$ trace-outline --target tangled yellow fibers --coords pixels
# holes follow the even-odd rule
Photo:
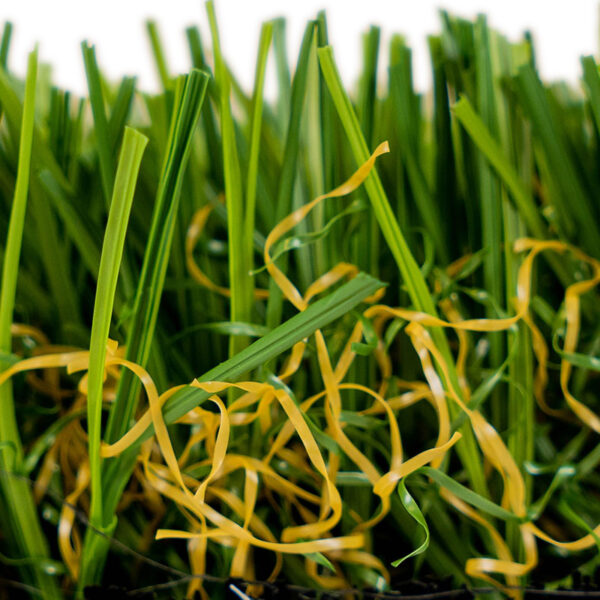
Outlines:
[[[593,277],[570,285],[565,292],[566,322],[564,355],[576,351],[580,325],[580,297],[600,282],[600,263],[563,242],[522,239],[515,244],[514,252],[527,252],[519,271],[514,317],[464,320],[448,298],[440,306],[448,321],[418,311],[375,304],[383,293],[371,297],[363,316],[372,320],[379,335],[390,318],[407,321],[405,330],[421,362],[425,381],[399,382],[406,391],[395,397],[388,397],[388,381],[395,368],[380,338],[375,354],[382,379],[378,391],[344,380],[355,357],[353,343],[361,341],[365,325],[359,319],[334,365],[323,334],[319,329],[313,336],[324,390],[297,405],[285,388],[262,382],[192,382],[188,385],[207,391],[216,410],[196,407],[177,422],[195,427],[180,457],[174,451],[162,413],[163,403],[183,386],[175,386],[160,395],[146,369],[123,358],[123,352],[113,340],[107,345],[105,401],[111,401],[121,368],[129,369],[141,380],[149,407],[118,442],[100,448],[103,458],[115,457],[135,443],[150,424],[156,433],[142,444],[135,476],[141,491],[136,497],[149,504],[159,519],[163,512],[162,495],[176,503],[190,522],[187,531],[157,529],[157,518],[150,525],[156,539],[187,539],[193,574],[205,573],[208,541],[235,548],[230,575],[254,580],[253,546],[274,552],[271,581],[282,568],[282,553],[305,554],[322,552],[337,566],[335,575],[320,574],[314,561],[306,557],[307,571],[319,584],[330,589],[348,586],[339,564],[360,564],[376,570],[389,581],[388,571],[379,559],[366,551],[364,533],[383,519],[390,510],[390,498],[400,480],[425,465],[439,466],[445,454],[462,436],[451,427],[447,402],[455,402],[468,417],[484,457],[501,476],[504,486],[502,506],[519,518],[526,562],[516,562],[502,536],[486,517],[444,488],[439,492],[446,501],[489,533],[497,554],[495,558],[471,558],[465,565],[466,574],[501,585],[491,574],[503,575],[509,587],[537,564],[536,538],[570,550],[581,550],[595,544],[593,534],[569,543],[554,540],[528,519],[523,475],[500,436],[479,410],[468,407],[470,392],[465,372],[467,345],[466,331],[489,332],[507,330],[520,321],[529,326],[538,363],[534,394],[541,408],[552,412],[545,404],[547,347],[529,312],[533,263],[540,252],[568,252],[591,267]],[[341,280],[356,275],[357,267],[342,262],[314,282],[303,295],[271,259],[273,245],[308,215],[321,201],[350,194],[368,177],[378,156],[389,150],[384,142],[348,180],[331,192],[318,197],[282,220],[267,237],[264,252],[265,267],[288,301],[303,312],[313,298]],[[321,403],[327,425],[326,432],[365,477],[379,501],[377,512],[365,522],[352,513],[357,525],[347,535],[335,537],[331,533],[342,517],[343,503],[336,482],[341,457],[320,447],[304,415]],[[341,417],[343,390],[355,390],[373,399],[372,405],[358,414],[385,416],[391,441],[389,465],[384,473],[346,435]],[[85,457],[86,435],[76,418],[49,449],[38,477],[38,498],[48,483],[48,471],[60,461],[70,504],[84,501],[90,470]],[[0,385],[17,373],[44,370],[49,374],[35,382],[59,400],[64,398],[55,369],[63,366],[70,373],[87,371],[90,352],[51,347],[43,336],[25,325],[14,325],[13,336],[32,336],[48,351],[16,363],[0,375]],[[435,446],[405,459],[396,412],[425,398],[436,410],[439,428]],[[229,450],[232,427],[241,428],[257,422],[264,434],[280,419],[285,418],[264,457],[242,455]],[[305,522],[275,532],[254,512],[260,496],[275,504],[276,496],[296,510]],[[72,509],[64,507],[59,524],[59,547],[72,577],[78,579],[80,546]],[[227,296],[230,291],[211,282],[196,265],[192,252],[211,210],[204,208],[193,219],[186,241],[187,263],[192,277],[209,289]],[[560,368],[560,385],[568,407],[585,426],[600,434],[600,418],[570,393],[568,385],[572,367],[563,355]],[[455,329],[460,343],[456,364],[460,390],[450,375],[450,367],[426,328],[431,327]],[[278,377],[287,383],[301,367],[307,340],[295,344]],[[271,466],[275,459],[286,461],[312,482],[312,491],[281,475]],[[237,471],[244,471],[244,486],[239,495],[227,487],[227,477]],[[80,411],[85,402],[88,376],[84,373],[71,412]],[[191,448],[203,443],[207,459],[190,465]],[[228,407],[220,397],[232,387],[240,392]],[[206,598],[199,579],[190,584],[190,593],[197,590]],[[201,468],[209,470],[202,480],[189,475]],[[291,450],[295,438],[300,440],[303,451]],[[133,488],[125,495],[123,503],[134,501]],[[268,291],[256,290],[256,299],[266,298]],[[507,589],[516,598],[520,592]]]

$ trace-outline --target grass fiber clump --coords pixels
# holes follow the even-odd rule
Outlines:
[[[540,81],[530,35],[511,43],[479,17],[473,22],[441,12],[441,32],[429,38],[433,83],[432,93],[418,93],[412,85],[411,52],[400,34],[382,49],[377,26],[364,33],[361,76],[350,90],[340,81],[323,12],[307,24],[296,63],[289,64],[282,18],[262,25],[252,92],[239,85],[221,52],[215,7],[206,3],[210,43],[193,26],[187,30],[191,69],[177,77],[169,69],[155,22],[147,25],[162,92],[140,92],[133,77],[106,81],[92,45],[81,46],[89,93],[84,99],[56,87],[33,50],[24,81],[6,69],[12,28],[4,26],[0,47],[0,599],[124,597],[175,598],[276,597],[394,597],[395,592],[460,590],[468,597],[501,598],[592,585],[600,572],[600,295],[600,71],[593,57],[582,58],[582,89]],[[277,96],[269,101],[263,91],[270,60],[277,77]]]

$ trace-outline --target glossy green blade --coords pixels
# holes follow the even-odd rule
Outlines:
[[[100,454],[103,385],[109,330],[112,318],[115,294],[127,228],[142,156],[149,139],[130,128],[126,128],[116,174],[115,182],[101,256],[92,324],[88,376],[87,418],[88,428],[88,453],[90,464],[91,486],[90,524],[103,530],[103,503]],[[82,566],[82,578],[90,577],[86,571],[92,566],[85,563]],[[101,565],[96,564],[95,570]]]
[[[311,47],[316,26],[315,22],[310,21],[305,29],[300,50],[297,66],[292,83],[290,113],[287,128],[282,166],[278,182],[274,226],[292,211],[293,206],[292,202],[298,167],[298,158],[300,147],[301,121],[306,90]],[[281,322],[283,302],[282,293],[272,280],[269,287],[269,299],[267,305],[266,325],[273,329]]]
[[[18,140],[23,116],[23,108],[17,84],[0,65],[0,104],[2,108],[2,115],[6,122],[13,138]],[[70,191],[71,185],[60,168],[49,146],[45,137],[36,124],[34,124],[34,136],[36,141],[32,149],[32,163],[36,169],[49,169],[56,180],[63,189]]]
[[[492,502],[488,499],[476,493],[439,470],[431,467],[423,467],[418,470],[432,479],[439,485],[447,489],[455,495],[465,502],[494,517],[507,521],[521,521],[521,519],[511,512]]]
[[[377,94],[377,76],[380,36],[380,31],[378,27],[371,26],[363,36],[363,68],[359,83],[357,109],[357,114],[364,137],[369,147],[373,146],[376,122]],[[369,211],[364,222],[359,225],[358,230],[353,237],[354,248],[353,246],[352,262],[361,269],[377,276],[379,267],[379,231],[376,219],[372,211]]]
[[[252,116],[249,135],[250,139],[248,169],[247,167],[246,186],[245,211],[244,218],[243,233],[246,243],[244,252],[247,257],[247,265],[250,271],[254,270],[254,263],[253,259],[256,204],[257,194],[257,184],[259,165],[262,120],[264,109],[264,99],[263,95],[268,52],[271,44],[273,29],[273,22],[263,24],[260,37],[252,103]],[[249,295],[252,299],[254,288],[254,279],[249,276]]]
[[[581,58],[581,62],[583,69],[583,80],[586,86],[594,119],[596,125],[596,129],[600,132],[600,75],[598,71],[598,65],[592,56],[585,56]]]
[[[403,557],[392,562],[392,566],[397,567],[406,560],[414,556],[421,554],[426,551],[429,546],[430,538],[429,528],[425,519],[417,503],[408,491],[404,480],[401,480],[398,485],[398,493],[404,507],[408,513],[418,524],[424,532],[424,538],[422,543],[412,551]]]
[[[19,155],[17,176],[5,248],[0,295],[0,352],[11,353],[11,327],[14,315],[16,289],[29,189],[34,122],[37,67],[37,50],[29,54],[25,100],[19,147]],[[3,443],[9,441],[14,444],[16,451],[16,463],[20,462],[22,456],[17,425],[15,420],[12,396],[9,383],[1,386],[3,397],[0,406],[2,417],[0,421],[0,428]]]
[[[206,90],[207,76],[200,71],[195,70],[190,74],[179,79],[178,94],[171,127],[170,139],[160,180],[150,233],[136,295],[134,312],[128,333],[127,358],[142,365],[147,363],[153,338],[159,304],[164,283],[179,201],[183,175],[189,155],[191,142]],[[132,377],[125,373],[120,382],[118,397],[111,410],[106,435],[107,441],[113,441],[122,435],[127,428],[135,410],[139,386]]]
[[[12,384],[8,382],[0,386],[0,444],[4,447],[0,451],[0,483],[4,504],[8,509],[8,514],[1,514],[2,524],[17,543],[18,552],[28,565],[22,572],[26,581],[35,586],[44,600],[53,600],[61,598],[57,582],[42,566],[49,556],[49,548],[41,528],[32,493],[26,479],[10,476],[14,472],[19,472],[23,458],[23,451],[18,425],[16,420]],[[5,248],[0,295],[0,352],[9,354],[11,350],[11,328],[14,312],[16,291],[29,187],[33,140],[37,69],[37,49],[29,55],[19,146],[18,170]],[[32,567],[29,559],[41,558],[39,565],[36,560]],[[12,454],[6,450],[6,444],[13,448]],[[2,361],[0,369],[4,370],[8,366]]]
[[[273,35],[274,49],[278,87],[277,109],[278,113],[278,118],[281,128],[281,133],[285,132],[289,119],[289,114],[291,103],[291,79],[290,70],[287,53],[286,34],[286,20],[281,17],[273,21],[274,26]]]
[[[235,127],[230,104],[231,78],[222,57],[214,6],[212,2],[207,2],[206,6],[212,35],[216,82],[219,93],[225,186],[224,186],[227,214],[229,269],[229,286],[231,293],[230,318],[232,322],[239,321],[251,322],[252,318],[253,299],[250,272],[250,262],[252,254],[247,252],[247,245],[252,238],[245,242],[245,233],[244,220],[248,218],[246,212],[247,208],[244,204],[244,193],[238,147],[235,134]],[[247,340],[239,337],[230,337],[229,355],[233,356],[247,344]]]
[[[504,285],[502,269],[503,255],[502,251],[503,219],[500,182],[484,157],[480,153],[476,156],[479,187],[481,244],[485,251],[483,258],[483,281],[486,292],[492,296],[496,302],[502,302],[504,298]],[[477,104],[482,120],[492,132],[497,133],[499,125],[499,113],[501,98],[496,92],[496,81],[498,74],[492,64],[490,41],[490,34],[485,16],[479,16],[474,26],[474,41],[477,95]],[[501,364],[504,344],[504,336],[501,332],[488,335],[490,347],[488,362],[493,370]],[[493,421],[499,426],[506,421],[505,408],[497,390],[493,391],[490,401]],[[490,318],[494,316],[492,308],[487,308],[486,317]]]
[[[145,253],[128,334],[126,358],[143,366],[148,363],[160,304],[178,210],[183,176],[189,156],[191,143],[205,94],[208,76],[200,71],[194,70],[187,76],[183,76],[177,80],[174,108],[167,152],[165,156],[155,204],[149,238]],[[118,439],[128,428],[137,406],[140,386],[139,381],[125,369],[120,380],[116,399],[111,408],[104,438],[110,441]],[[116,524],[115,511],[124,488],[135,464],[130,455],[124,455],[112,461],[112,465],[103,464],[104,499],[102,523],[105,531],[112,531]],[[84,586],[98,581],[109,547],[109,539],[92,534],[89,529],[84,544],[82,562],[89,567],[79,582],[79,589],[83,591]],[[112,494],[106,494],[106,486],[116,485],[118,491]]]
[[[394,96],[393,117],[398,130],[398,151],[405,166],[418,213],[421,218],[421,223],[433,240],[436,250],[436,254],[443,263],[449,262],[448,247],[446,237],[441,224],[440,208],[436,206],[420,160],[422,142],[420,134],[419,125],[421,118],[419,100],[413,90],[411,56],[411,52],[399,37],[394,37],[392,43],[392,63],[389,70],[391,92]]]

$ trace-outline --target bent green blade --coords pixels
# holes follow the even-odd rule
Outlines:
[[[369,275],[360,272],[356,277],[327,296],[313,303],[304,311],[299,313],[249,346],[233,357],[200,376],[197,381],[219,381],[234,382],[242,374],[252,370],[278,356],[293,346],[353,309],[385,284]],[[163,410],[165,423],[172,423],[197,406],[209,394],[197,388],[186,387],[170,398],[165,404]],[[132,447],[133,451],[142,442],[154,433],[151,425],[139,440]]]

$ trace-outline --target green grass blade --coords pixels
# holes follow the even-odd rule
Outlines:
[[[78,251],[84,264],[91,274],[97,279],[100,260],[100,253],[101,241],[94,234],[93,224],[88,222],[84,214],[80,213],[55,180],[49,170],[45,170],[38,175],[41,186],[51,203],[53,208],[58,215],[70,239]]]
[[[398,150],[406,167],[408,177],[414,197],[416,207],[421,217],[422,223],[434,241],[436,252],[441,261],[445,263],[450,262],[447,250],[448,246],[442,226],[439,209],[435,204],[431,191],[420,160],[421,149],[419,125],[421,118],[419,100],[413,90],[411,59],[411,51],[399,37],[395,37],[392,42],[393,62],[389,69],[390,84],[394,90],[396,102],[394,108],[393,117],[396,122],[399,136],[398,142],[400,145]]]
[[[96,528],[103,529],[103,510],[100,454],[103,380],[106,354],[106,349],[113,310],[114,300],[128,222],[141,160],[148,138],[128,127],[125,133],[115,179],[115,183],[102,250],[93,316],[90,346],[90,361],[88,373],[87,421],[88,425],[88,452],[90,464],[91,490],[90,524]],[[94,558],[94,565],[82,564],[82,580],[95,580],[86,572],[91,568],[97,571],[102,567]]]
[[[496,302],[501,302],[504,298],[503,289],[502,256],[502,240],[503,226],[502,219],[501,190],[497,177],[484,157],[480,153],[476,156],[479,187],[481,244],[485,251],[483,259],[483,280],[486,291],[491,294]],[[474,45],[476,70],[477,104],[482,119],[492,133],[498,132],[498,103],[502,101],[496,92],[495,81],[497,74],[492,65],[490,45],[490,35],[485,17],[479,16],[474,26]],[[504,336],[501,332],[488,335],[490,345],[489,362],[493,370],[501,364],[504,350]],[[500,427],[505,421],[505,405],[496,389],[491,396],[491,412],[493,420]],[[493,311],[488,307],[486,317],[491,318]]]
[[[289,64],[287,55],[286,22],[284,18],[278,18],[273,21],[274,28],[273,33],[274,50],[278,85],[277,112],[282,134],[285,131],[289,121],[291,101],[291,78]]]
[[[0,65],[5,71],[7,68],[8,57],[12,33],[12,23],[8,22],[5,22],[0,40]]]
[[[5,118],[12,136],[15,140],[19,138],[19,133],[23,116],[23,110],[21,100],[15,89],[14,82],[4,69],[0,67],[0,104],[2,108],[3,117]],[[36,140],[32,150],[32,161],[36,169],[46,168],[51,171],[53,175],[62,187],[66,190],[71,191],[71,185],[63,173],[46,141],[45,137],[36,125],[34,125],[34,136]]]
[[[209,171],[217,183],[223,187],[224,181],[221,140],[213,107],[211,102],[206,102],[201,115],[207,147],[211,149],[208,158],[210,167]],[[202,41],[198,27],[190,27],[186,31],[193,66],[206,72],[211,75],[211,70],[206,61],[202,45]],[[215,82],[212,76],[208,83],[207,94],[211,100],[218,102],[218,95]]]
[[[362,131],[368,146],[372,147],[374,138],[377,92],[377,74],[380,36],[380,28],[372,26],[367,33],[363,35],[363,69],[359,83],[358,94],[357,112]],[[372,211],[369,212],[364,222],[360,224],[357,232],[353,237],[353,251],[352,260],[359,268],[377,276],[379,257],[379,233],[377,223]]]
[[[275,214],[275,225],[292,211],[292,201],[296,178],[298,157],[300,145],[301,123],[307,83],[311,47],[316,26],[315,22],[310,21],[305,29],[300,50],[298,61],[291,88],[291,105],[281,172],[279,178]],[[283,300],[281,292],[272,280],[269,289],[270,294],[267,306],[267,312],[266,323],[269,328],[274,328],[281,322],[282,314]]]
[[[164,90],[170,90],[171,80],[162,43],[159,34],[157,25],[155,21],[149,20],[146,23],[146,28],[149,38],[159,77]]]
[[[465,502],[494,517],[507,521],[520,521],[521,519],[511,512],[492,502],[486,498],[479,495],[439,470],[431,467],[422,467],[418,470],[432,479],[439,485],[445,488],[452,493]]]
[[[408,246],[390,206],[377,171],[373,169],[364,184],[372,206],[385,239],[395,260],[412,302],[416,309],[433,315],[437,314],[434,302],[421,272]],[[362,164],[369,158],[369,152],[357,119],[349,99],[343,88],[334,60],[331,47],[319,48],[319,56],[322,69],[334,102],[343,124],[357,164]],[[468,426],[462,429],[464,445],[458,445],[458,451],[469,473],[472,483],[479,494],[486,494],[486,485],[473,432]],[[437,328],[432,328],[432,336],[434,340],[448,364],[453,379],[457,380],[454,364],[445,334]],[[451,414],[456,415],[456,408],[450,404]]]
[[[524,65],[520,70],[516,79],[518,94],[525,111],[531,120],[536,135],[538,151],[544,157],[547,167],[547,172],[557,192],[552,199],[562,225],[568,236],[572,239],[576,235],[582,247],[595,258],[600,258],[600,228],[597,209],[590,201],[590,196],[577,172],[570,149],[565,138],[565,130],[558,122],[556,116],[552,113],[547,93],[531,65]]]
[[[313,39],[309,60],[307,76],[306,107],[306,115],[302,124],[303,138],[307,147],[311,149],[305,158],[306,180],[308,184],[304,187],[311,198],[325,193],[324,173],[323,138],[322,104],[321,99],[322,86],[321,75],[316,50],[319,45],[319,41],[321,25],[317,19],[316,33]],[[326,272],[331,261],[328,255],[328,246],[331,246],[330,239],[316,245],[309,258],[310,263],[314,262],[317,275]],[[312,227],[318,230],[322,229],[326,220],[325,215],[331,212],[332,207],[322,203],[314,209],[310,221],[304,223],[305,228]],[[297,259],[302,260],[300,253]]]
[[[531,193],[527,188],[516,170],[511,164],[499,143],[494,139],[481,119],[476,113],[467,98],[463,96],[452,108],[453,113],[467,132],[475,144],[496,171],[512,197],[516,208],[524,222],[530,235],[538,239],[547,239],[549,235],[548,228],[537,209]],[[561,281],[566,284],[573,278],[560,258],[549,254],[546,258]]]
[[[101,178],[102,187],[107,205],[109,204],[114,180],[114,160],[111,149],[106,108],[102,87],[101,77],[96,58],[95,47],[90,45],[86,42],[82,42],[81,46],[88,85],[89,95],[94,122],[94,126]]]
[[[46,561],[50,551],[41,529],[33,496],[26,480],[12,476],[12,472],[19,471],[23,457],[23,451],[15,414],[14,401],[11,382],[0,385],[0,444],[11,444],[14,450],[12,461],[8,452],[0,452],[0,482],[3,498],[9,514],[2,515],[3,527],[10,528],[13,537],[17,542],[22,557],[27,559],[38,557]],[[11,326],[13,319],[16,291],[29,186],[33,143],[37,69],[37,49],[29,55],[20,140],[17,177],[5,249],[0,294],[0,352],[9,354],[11,350]],[[33,567],[24,572],[25,578],[37,587],[43,600],[54,600],[62,597],[53,577],[42,569]],[[1,364],[2,371],[8,365]]]
[[[435,314],[435,308],[426,284],[420,272],[418,265],[411,253],[393,213],[384,191],[381,181],[374,168],[364,184],[383,234],[396,261],[415,307],[419,310]],[[344,125],[349,142],[357,164],[363,164],[369,157],[370,153],[361,131],[359,123],[351,103],[343,89],[342,83],[333,60],[333,55],[331,47],[325,47],[318,50],[321,67],[334,103]]]
[[[250,283],[251,279],[248,274],[251,269],[249,265],[251,253],[247,253],[247,243],[251,243],[249,238],[245,243],[244,217],[247,219],[240,163],[230,102],[231,79],[222,57],[214,6],[212,2],[206,2],[213,43],[213,52],[215,59],[215,73],[220,99],[220,109],[225,185],[225,195],[227,211],[228,246],[229,258],[229,287],[231,291],[230,320],[234,322],[239,321],[250,322],[252,318],[253,297]],[[229,355],[233,356],[247,344],[249,340],[239,337],[230,337]]]
[[[194,69],[188,76],[183,76],[177,80],[174,109],[168,146],[162,170],[148,243],[145,253],[128,334],[126,358],[143,366],[148,363],[156,326],[159,304],[161,299],[179,204],[181,187],[193,136],[206,90],[207,75]],[[112,442],[122,436],[129,426],[136,409],[139,393],[139,381],[126,370],[121,377],[116,399],[111,408],[104,438]],[[104,504],[103,509],[103,528],[114,527],[116,508],[135,463],[130,454],[126,454],[107,465],[103,463]],[[95,535],[88,534],[84,543],[82,561],[90,566],[88,579],[80,578],[79,590],[98,579],[100,572],[92,568],[93,564],[103,565],[109,546],[108,539]],[[106,493],[106,486],[116,485],[119,492],[111,495]]]
[[[183,175],[189,155],[191,141],[206,91],[207,75],[195,69],[189,76],[183,76],[179,81],[179,92],[173,117],[169,143],[163,167],[152,220],[152,224],[136,295],[134,312],[128,333],[127,358],[145,366],[150,352],[161,294],[163,288],[180,196]],[[125,373],[121,380],[117,401],[113,405],[107,426],[106,439],[111,442],[121,436],[128,426],[135,410],[138,386]]]
[[[115,100],[112,106],[108,123],[109,140],[112,154],[116,155],[118,148],[122,141],[125,125],[131,111],[135,93],[136,81],[136,77],[124,77],[121,83]]]
[[[358,106],[357,108],[358,116],[366,140],[368,145],[372,146],[375,127],[375,119],[376,113],[375,106],[377,98],[377,76],[379,49],[381,33],[380,27],[371,26],[367,33],[363,34],[363,69],[359,83],[358,94]]]
[[[20,138],[18,168],[17,176],[9,226],[6,242],[2,275],[2,284],[0,292],[0,351],[9,353],[11,349],[11,334],[10,330],[13,319],[17,280],[29,188],[34,122],[36,78],[37,74],[37,50],[30,54],[28,65],[25,103],[23,110],[23,119]],[[10,412],[12,401],[2,402],[2,409]],[[3,419],[0,428],[4,426],[10,419]],[[12,434],[16,434],[17,430],[15,423]]]
[[[414,556],[421,554],[426,551],[429,546],[430,538],[429,528],[425,519],[417,503],[408,491],[404,480],[401,480],[398,485],[398,493],[404,507],[408,513],[420,527],[424,533],[424,538],[422,543],[412,551],[403,557],[393,562],[392,566],[396,567],[406,560]]]
[[[334,106],[326,83],[320,68],[318,68],[319,84],[319,93],[321,128],[321,146],[323,191],[334,189],[336,180],[336,143],[338,131]],[[326,15],[324,11],[319,11],[317,18],[317,47],[323,47],[329,45]],[[341,259],[339,246],[336,242],[335,237],[331,236],[325,249],[329,260],[328,268],[338,263]],[[337,214],[342,203],[332,199],[323,208],[323,221],[329,221]],[[320,273],[325,272],[328,267],[317,264]]]
[[[254,238],[257,184],[260,150],[261,130],[263,110],[263,94],[268,52],[271,43],[273,28],[273,23],[264,23],[261,30],[252,104],[252,118],[250,126],[250,135],[249,158],[246,182],[246,202],[244,220],[244,236],[246,243],[245,253],[247,257],[249,271],[254,270]],[[249,277],[250,281],[250,295],[254,290],[253,278]]]
[[[583,69],[583,80],[586,86],[594,119],[596,125],[596,129],[600,132],[600,76],[596,62],[592,56],[586,56],[581,58],[581,62]]]
[[[477,115],[467,97],[463,96],[452,108],[452,111],[478,148],[496,171],[509,191],[517,207],[531,234],[538,239],[545,239],[547,235],[547,228],[536,207],[531,194],[520,178],[517,172],[505,155],[500,145],[494,138],[481,118]]]
[[[428,42],[433,78],[434,109],[433,114],[433,132],[435,143],[435,177],[434,196],[438,206],[444,206],[444,211],[447,216],[446,234],[450,256],[457,256],[463,251],[456,236],[448,235],[449,228],[462,221],[463,208],[457,194],[458,186],[457,166],[452,141],[452,122],[450,110],[449,82],[446,70],[446,63],[440,36],[428,36]]]

